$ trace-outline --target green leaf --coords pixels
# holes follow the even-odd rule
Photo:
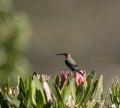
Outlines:
[[[60,78],[58,74],[55,79],[55,83],[59,88],[60,84]]]
[[[79,104],[80,104],[81,100],[82,102],[83,94],[83,82],[77,87],[76,94],[76,105]]]
[[[63,85],[60,92],[62,97],[63,98],[64,98],[65,92],[67,88],[68,82],[67,80],[66,80]]]
[[[33,78],[33,82],[35,86],[38,90],[40,90],[43,100],[44,104],[46,104],[45,94],[44,93],[42,84],[34,74]]]
[[[18,78],[19,91],[21,93],[25,96],[25,89],[23,81],[21,77]]]
[[[101,75],[98,81],[98,84],[95,92],[94,97],[91,102],[90,101],[87,108],[93,108],[98,101],[102,99],[101,98],[103,91],[103,76]]]
[[[70,95],[71,95],[70,87],[69,84],[64,93],[64,94],[63,98],[64,104]]]
[[[98,80],[94,82],[93,86],[92,90],[93,89],[91,94],[90,99],[93,99],[94,95],[93,95],[96,89],[98,82]]]
[[[43,98],[41,93],[38,89],[36,92],[36,108],[43,108],[43,102],[44,104],[43,99]]]
[[[31,96],[30,96],[32,104],[35,106],[36,106],[35,96],[36,90],[36,86],[34,82],[35,81],[32,81],[31,85],[31,89],[30,93],[31,91]]]
[[[63,102],[59,102],[58,104],[58,108],[65,108]]]
[[[96,103],[94,107],[95,108],[99,108],[99,103]]]
[[[33,105],[32,104],[32,102],[31,104],[32,98],[32,87],[30,86],[32,86],[31,82],[32,82],[30,77],[31,76],[27,75],[25,81],[25,95],[26,93],[24,103],[26,104],[27,108]]]
[[[110,94],[111,102],[114,103],[114,90],[113,92],[112,88],[109,90]]]
[[[101,75],[98,81],[98,83],[96,93],[94,97],[96,100],[100,100],[103,92],[103,76]]]
[[[71,105],[74,106],[75,106],[76,98],[76,83],[74,78],[72,76],[69,80],[69,83],[64,92],[64,95],[63,100],[65,104],[71,94],[72,97],[71,100],[72,98],[72,102]]]
[[[21,103],[19,107],[20,108],[27,108],[25,104]]]
[[[8,95],[9,94],[10,88],[10,82],[9,79],[5,87],[6,88],[5,91]]]
[[[76,100],[76,83],[74,78],[73,77],[70,81],[70,83],[68,89],[70,87],[71,94],[74,101]]]
[[[18,85],[19,89],[18,100],[20,100],[22,103],[24,100],[26,95],[25,92],[25,87],[23,81],[21,77],[18,77]]]
[[[59,90],[53,81],[53,80],[50,79],[46,82],[48,83],[52,94],[54,99],[56,102],[61,101],[63,102],[61,95]]]
[[[0,90],[0,104],[1,108],[9,108],[7,102],[4,98]]]
[[[25,82],[25,91],[26,93],[29,89],[31,85],[31,79],[29,75],[26,75]]]
[[[110,97],[111,101],[114,106],[119,107],[120,103],[120,86],[119,79],[117,77],[115,81],[113,79],[112,86],[110,89]]]
[[[89,81],[89,80],[94,78],[95,74],[95,73],[94,69],[93,71],[89,72],[87,76],[87,81]]]
[[[91,95],[93,88],[93,79],[92,79],[87,82],[88,84],[87,83],[87,88],[84,94],[84,96],[82,102],[82,104],[83,102],[86,107],[86,104],[88,101]]]
[[[6,97],[7,97],[8,102],[11,102],[9,103],[17,108],[19,108],[20,104],[20,101],[14,98],[7,95]]]

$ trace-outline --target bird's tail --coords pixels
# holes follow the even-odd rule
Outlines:
[[[79,69],[76,71],[81,74],[83,76],[84,75],[84,71]]]

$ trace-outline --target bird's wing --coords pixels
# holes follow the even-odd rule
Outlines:
[[[77,64],[73,58],[72,57],[68,57],[67,60],[71,62],[71,64],[76,65]]]
[[[73,70],[78,70],[79,68],[77,64],[75,63],[77,62],[73,62],[71,61],[67,60],[65,61],[68,66]]]

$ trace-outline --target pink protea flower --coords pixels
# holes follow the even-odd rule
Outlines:
[[[82,70],[80,72],[84,74],[82,75],[78,72],[77,71],[73,71],[73,74],[76,81],[77,86],[79,86],[80,83],[86,81],[86,71]],[[71,73],[70,71],[63,71],[60,73],[61,85],[63,85],[66,80],[69,80],[69,77]]]
[[[66,80],[67,80],[70,75],[70,72],[68,71],[63,71],[60,73],[61,85],[63,85],[65,81]]]
[[[84,70],[80,70],[81,74],[82,72],[83,74],[82,76],[79,72],[75,71],[73,72],[76,82],[77,86],[79,86],[81,82],[87,81],[86,80],[86,71]]]

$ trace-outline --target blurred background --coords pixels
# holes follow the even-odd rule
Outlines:
[[[95,70],[97,74],[97,78],[100,74],[104,74],[104,89],[106,90],[111,85],[112,79],[116,77],[116,76],[120,77],[120,1],[116,0],[108,0],[110,1],[100,0],[52,0],[46,1],[48,0],[13,0],[13,4],[11,7],[11,3],[7,3],[11,0],[0,0],[9,4],[8,9],[11,13],[9,16],[12,17],[13,23],[12,27],[15,29],[12,37],[15,38],[19,37],[18,41],[13,42],[14,39],[11,39],[11,42],[7,47],[4,48],[3,41],[8,39],[6,36],[9,31],[8,30],[11,29],[11,26],[8,28],[7,32],[3,33],[2,39],[0,37],[1,43],[1,48],[2,50],[0,54],[1,58],[0,58],[2,65],[7,63],[6,66],[10,66],[14,63],[14,69],[9,70],[9,68],[1,70],[7,71],[8,76],[14,76],[19,74],[23,75],[28,72],[31,73],[35,71],[42,74],[49,74],[54,75],[60,71],[64,70],[68,70],[64,63],[64,57],[60,56],[56,58],[56,53],[67,52],[71,53],[74,58],[80,67],[88,72]],[[11,56],[7,58],[14,58],[13,63],[9,62],[8,64],[4,56],[8,56],[4,54],[7,48],[11,47],[11,49],[8,55],[11,54]],[[11,21],[4,21],[3,26],[8,22],[11,24]],[[16,43],[15,44],[12,48],[11,46],[11,43]],[[6,29],[1,27],[1,32]],[[5,76],[1,71],[0,76]],[[7,15],[6,20],[10,20]],[[7,80],[7,74],[5,78]]]

